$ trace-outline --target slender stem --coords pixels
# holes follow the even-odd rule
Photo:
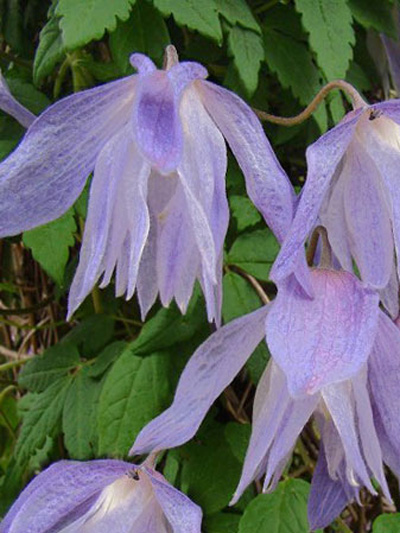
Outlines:
[[[0,373],[4,372],[13,368],[23,365],[31,359],[29,358],[25,358],[27,359],[22,359],[8,362],[1,365],[0,366]]]
[[[337,517],[339,518],[336,518],[335,522],[338,527],[338,530],[342,532],[343,533],[352,533],[351,529],[348,527],[341,517]]]
[[[0,58],[10,62],[12,62],[18,65],[26,67],[31,69],[32,67],[32,61],[26,60],[17,56],[14,54],[10,52],[0,51]]]
[[[322,88],[310,103],[301,113],[293,117],[280,117],[272,115],[258,109],[254,109],[255,112],[260,119],[273,123],[285,126],[293,126],[301,123],[308,119],[328,94],[330,92],[335,89],[339,89],[346,93],[351,98],[353,109],[365,107],[368,105],[355,88],[347,82],[343,80],[335,80],[330,82]]]
[[[253,287],[264,305],[270,303],[270,300],[268,296],[265,292],[260,283],[250,274],[235,265],[235,271],[249,282]]]
[[[103,307],[101,302],[101,298],[100,291],[97,285],[95,286],[94,286],[91,292],[91,294],[94,310],[96,314],[100,314],[103,313]]]
[[[67,72],[70,67],[71,66],[69,57],[67,56],[60,68],[56,77],[53,90],[53,95],[54,99],[58,98],[61,92],[62,85],[66,76]]]
[[[0,308],[0,316],[17,315],[23,315],[32,313],[38,310],[48,306],[54,299],[54,297],[48,297],[37,304],[33,306],[31,306],[24,308]]]

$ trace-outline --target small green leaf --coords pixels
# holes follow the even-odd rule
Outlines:
[[[250,8],[245,0],[217,0],[217,4],[219,13],[233,26],[237,24],[243,27],[254,31],[261,34],[261,29],[253,15]]]
[[[245,87],[249,95],[252,95],[258,86],[258,77],[261,63],[264,58],[264,50],[263,41],[260,35],[251,30],[246,29],[236,25],[229,30],[228,43],[230,52],[233,57],[234,64]]]
[[[310,530],[307,517],[307,502],[310,486],[306,481],[292,479],[279,483],[277,488],[272,494],[260,494],[248,505],[240,521],[239,528],[239,533],[309,533]]]
[[[167,407],[172,395],[170,380],[172,365],[169,355],[165,352],[157,353],[144,357],[134,356],[128,348],[119,358],[110,371],[106,378],[100,398],[98,423],[99,429],[99,455],[123,456],[127,454],[137,435],[143,426]]]
[[[296,8],[302,15],[302,22],[305,29],[309,32],[311,48],[315,51],[319,65],[325,74],[329,81],[340,78],[344,78],[353,55],[353,51],[352,47],[355,43],[355,36],[352,24],[352,14],[346,0],[337,0],[334,2],[323,0],[295,0]]]
[[[108,369],[112,364],[122,353],[127,347],[128,343],[124,341],[115,341],[104,348],[100,354],[96,357],[95,361],[88,370],[88,376],[94,378],[98,378],[102,376]]]
[[[26,363],[19,375],[18,380],[19,385],[33,392],[42,392],[48,388],[55,381],[65,376],[74,368],[79,364],[80,361],[78,349],[73,344],[65,342],[61,342],[49,348],[42,354],[34,357]]]
[[[372,528],[373,533],[398,533],[400,530],[400,513],[396,513],[394,514],[384,514],[380,516],[374,521],[373,526],[373,530]]]
[[[205,524],[207,533],[236,533],[238,530],[239,522],[242,515],[238,514],[220,512],[212,515],[205,517]]]
[[[154,0],[154,5],[163,15],[168,16],[172,14],[175,20],[178,25],[186,25],[189,29],[197,31],[205,36],[210,38],[220,43],[222,42],[222,32],[218,14],[218,8],[215,0],[204,0],[200,3],[196,0],[181,0],[177,2],[174,0]]]
[[[228,264],[236,265],[257,278],[264,281],[269,280],[269,272],[279,250],[279,245],[271,231],[268,229],[262,229],[240,235],[233,244],[227,256],[227,260]]]
[[[96,314],[85,318],[66,335],[63,337],[62,342],[67,342],[78,347],[80,354],[84,357],[92,357],[98,355],[98,352],[112,339],[114,332],[115,322],[113,318],[104,314]]]
[[[35,84],[39,84],[43,78],[51,74],[54,68],[63,58],[65,54],[64,46],[59,25],[59,18],[52,14],[51,13],[48,21],[41,31],[39,37],[39,44],[36,50],[33,68],[33,77]]]
[[[254,204],[247,197],[234,195],[229,198],[230,209],[231,208],[232,215],[236,220],[237,224],[237,228],[239,232],[245,229],[253,226],[260,222],[262,218],[260,214],[254,206]]]
[[[389,0],[349,0],[348,3],[352,13],[357,22],[367,29],[372,28],[378,32],[382,32],[391,37],[397,40],[397,33],[396,26],[393,15],[393,3]]]
[[[63,284],[64,272],[69,256],[69,247],[74,245],[74,233],[76,230],[76,226],[72,210],[70,209],[61,217],[49,223],[31,230],[27,231],[23,234],[23,242],[27,247],[31,249],[33,257],[54,280],[60,286]]]
[[[84,45],[95,39],[101,39],[106,30],[112,31],[116,28],[117,22],[117,17],[122,20],[126,20],[129,16],[131,8],[135,3],[135,0],[59,0],[56,10],[56,14],[61,17],[60,24],[62,32],[62,36],[66,49],[72,50]]]
[[[128,73],[132,68],[129,62],[129,56],[133,51],[143,53],[149,56],[154,60],[158,62],[162,59],[165,47],[170,43],[170,39],[166,23],[158,11],[146,0],[137,1],[128,20],[123,22],[119,21],[116,30],[111,33],[109,42],[113,59],[124,74]]]
[[[99,398],[102,388],[103,382],[91,378],[89,374],[89,368],[83,368],[75,375],[71,385],[68,390],[65,400],[62,418],[62,423],[65,445],[70,455],[71,459],[88,460],[95,456],[97,448],[97,410]]]
[[[52,437],[56,436],[60,426],[62,412],[66,395],[71,382],[71,378],[69,375],[67,378],[59,379],[54,382],[40,394],[32,393],[27,394],[20,403],[20,408],[26,407],[22,413],[22,424],[15,450],[15,457],[18,463],[25,464],[30,458],[33,453],[44,446],[47,436]]]

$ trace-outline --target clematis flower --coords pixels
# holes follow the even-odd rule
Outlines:
[[[202,510],[180,492],[167,483],[163,476],[144,464],[138,467],[131,464],[115,460],[97,460],[84,463],[73,461],[61,461],[54,464],[35,478],[25,489],[14,504],[0,525],[0,533],[107,533],[114,531],[120,533],[146,533],[153,531],[159,533],[201,533]]]
[[[307,149],[307,177],[293,222],[272,270],[271,277],[278,282],[294,271],[296,257],[317,220],[326,227],[333,250],[344,270],[352,271],[354,259],[363,280],[377,289],[384,289],[383,302],[394,318],[398,312],[398,280],[400,269],[399,253],[400,247],[400,183],[397,175],[400,162],[400,100],[394,100],[371,105],[364,103],[357,109],[347,114],[339,124],[321,137]],[[395,251],[397,255],[397,273],[395,263]]]
[[[338,515],[350,499],[357,498],[362,485],[372,493],[377,494],[369,478],[373,477],[379,482],[386,497],[390,496],[383,469],[384,460],[397,471],[400,430],[398,419],[394,421],[400,362],[400,332],[384,312],[379,310],[379,294],[361,282],[352,274],[323,266],[310,272],[315,298],[307,298],[294,276],[290,276],[280,284],[277,297],[274,302],[223,327],[211,336],[194,354],[183,372],[171,407],[147,425],[138,436],[130,453],[135,454],[179,446],[193,437],[212,403],[230,383],[266,333],[266,339],[272,357],[258,385],[254,403],[252,433],[240,482],[231,503],[236,502],[249,484],[265,474],[264,491],[274,489],[289,459],[298,437],[313,413],[319,423],[322,437],[321,456],[310,501],[310,522],[313,527],[325,527]],[[388,436],[385,441],[379,425],[378,414]],[[393,369],[386,392],[384,383],[392,365]],[[330,496],[322,497],[326,490]]]
[[[168,47],[166,70],[158,70],[149,58],[141,54],[133,54],[130,59],[138,74],[72,95],[52,105],[32,124],[20,145],[0,166],[0,202],[2,209],[0,236],[14,235],[57,218],[71,206],[82,190],[89,174],[93,171],[88,210],[79,263],[69,294],[69,317],[98,282],[104,288],[116,271],[116,295],[131,298],[136,290],[144,317],[159,293],[162,304],[167,306],[173,298],[184,313],[197,278],[201,283],[206,299],[209,320],[219,320],[221,301],[221,269],[223,245],[229,217],[225,188],[225,176],[227,163],[225,137],[245,175],[248,193],[278,238],[282,240],[292,219],[294,194],[289,180],[277,161],[260,123],[250,108],[234,94],[205,80],[207,72],[200,64],[189,62],[178,63],[175,48]]]

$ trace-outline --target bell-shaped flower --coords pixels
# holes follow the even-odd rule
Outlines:
[[[320,223],[326,227],[333,250],[344,270],[352,271],[355,260],[363,281],[376,288],[387,290],[382,299],[394,318],[398,309],[398,279],[400,268],[398,252],[400,248],[400,183],[398,176],[400,161],[400,99],[371,105],[364,104],[354,111],[348,113],[340,123],[321,137],[307,149],[307,177],[291,227],[272,270],[271,277],[278,282],[294,271],[296,258],[315,224]],[[397,275],[396,270],[395,250],[397,254]]]
[[[164,477],[145,464],[138,467],[126,462],[114,460],[98,460],[84,463],[73,461],[59,461],[33,479],[21,494],[9,511],[0,525],[0,533],[147,533],[151,532],[164,533],[201,533],[202,511],[189,498],[171,486]]]
[[[274,302],[223,327],[215,333],[196,351],[183,372],[171,407],[145,427],[137,438],[130,453],[143,453],[181,445],[194,435],[211,404],[233,379],[265,334],[272,357],[258,385],[254,404],[252,433],[240,482],[232,502],[236,502],[249,483],[265,474],[264,490],[273,490],[287,463],[300,433],[311,416],[315,414],[320,424],[323,443],[320,462],[326,466],[317,468],[317,486],[333,484],[332,497],[324,499],[320,490],[314,491],[310,503],[310,519],[312,527],[325,527],[338,514],[350,499],[357,497],[362,485],[375,494],[370,478],[374,477],[379,482],[386,497],[390,497],[383,469],[383,460],[394,469],[399,446],[400,428],[398,421],[392,422],[398,402],[395,396],[399,387],[400,347],[400,331],[379,308],[379,294],[362,283],[353,274],[324,267],[313,269],[310,274],[315,298],[307,298],[297,280],[292,276],[283,281]],[[379,427],[376,409],[389,436],[384,442]],[[393,370],[387,392],[384,384],[391,365]],[[390,350],[397,342],[395,353]]]
[[[131,298],[136,288],[143,317],[159,295],[166,307],[174,298],[182,311],[186,309],[196,278],[201,283],[206,299],[209,320],[220,320],[222,252],[229,216],[225,187],[227,159],[226,139],[245,176],[248,193],[278,238],[282,241],[292,219],[294,195],[290,182],[278,162],[255,114],[241,99],[231,92],[205,80],[208,72],[200,64],[192,62],[177,63],[175,48],[168,47],[166,70],[158,70],[148,57],[134,53],[130,59],[138,74],[72,95],[52,105],[32,124],[20,145],[0,166],[0,199],[1,211],[0,236],[14,235],[57,218],[71,206],[82,190],[89,174],[93,171],[88,210],[79,263],[69,294],[69,317],[101,278],[100,287],[106,286],[116,271],[116,295]]]

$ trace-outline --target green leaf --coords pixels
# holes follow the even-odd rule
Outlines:
[[[63,283],[65,267],[67,263],[69,255],[69,247],[75,244],[74,233],[76,230],[76,226],[73,214],[73,210],[70,209],[61,217],[49,223],[31,230],[27,231],[23,234],[23,242],[27,247],[31,249],[33,257],[54,280],[60,287]]]
[[[126,20],[128,18],[131,8],[135,4],[135,0],[92,0],[59,0],[56,10],[56,14],[61,17],[60,24],[62,32],[62,36],[66,49],[72,50],[86,44],[95,39],[101,39],[106,30],[112,31],[116,28],[117,22],[117,17],[122,20]]]
[[[310,50],[301,42],[288,35],[286,35],[277,30],[266,27],[264,32],[265,54],[266,61],[271,71],[276,73],[280,83],[285,88],[290,88],[292,92],[299,100],[301,104],[307,105],[316,94],[320,88],[319,73],[312,60]]]
[[[50,105],[50,101],[47,96],[34,87],[31,83],[25,81],[19,78],[6,76],[6,80],[12,94],[19,102],[35,114],[41,113],[44,109]]]
[[[232,453],[224,437],[223,426],[214,422],[206,431],[200,432],[197,440],[189,443],[182,450],[182,456],[181,486],[183,491],[188,493],[190,497],[200,505],[206,514],[212,514],[227,506],[232,496],[240,476],[241,465]]]
[[[372,528],[373,533],[398,533],[400,530],[400,513],[396,513],[394,514],[384,514],[380,516],[374,521],[373,526],[373,530]]]
[[[74,328],[66,335],[63,337],[62,342],[67,342],[76,345],[83,357],[91,357],[96,356],[101,349],[113,338],[115,323],[113,318],[104,314],[96,314],[85,318]]]
[[[42,80],[42,79],[51,74],[54,68],[63,58],[65,54],[64,46],[59,25],[59,18],[52,13],[48,21],[41,31],[39,37],[39,44],[36,50],[35,55],[33,69],[33,78],[35,84],[39,84]]]
[[[229,198],[229,202],[232,214],[232,215],[236,220],[237,224],[237,228],[239,232],[256,224],[261,221],[262,218],[260,214],[254,206],[254,204],[247,197],[234,195]]]
[[[240,521],[239,528],[239,533],[309,533],[310,530],[307,517],[307,502],[310,485],[305,481],[292,479],[279,483],[277,488],[272,494],[260,494],[248,505]]]
[[[157,10],[146,0],[137,1],[128,20],[123,22],[119,21],[116,30],[111,33],[109,41],[111,53],[114,60],[122,72],[126,74],[132,69],[129,62],[129,56],[133,51],[143,53],[149,56],[155,61],[160,62],[163,56],[165,47],[170,43],[170,39],[166,23]]]
[[[238,530],[239,523],[241,515],[237,514],[220,512],[210,516],[205,516],[205,524],[207,533],[236,533]]]
[[[25,408],[22,413],[22,417],[23,421],[15,449],[15,457],[18,463],[22,464],[26,463],[34,452],[38,449],[43,447],[46,441],[47,436],[52,437],[56,436],[59,429],[65,398],[72,378],[69,376],[66,378],[56,380],[40,394],[32,393],[27,394],[20,403],[20,408]]]
[[[233,244],[227,256],[227,264],[236,265],[257,278],[264,281],[268,280],[269,272],[279,250],[279,245],[271,231],[268,229],[262,229],[240,235]]]
[[[94,363],[90,367],[88,370],[88,376],[94,378],[98,378],[102,376],[108,369],[112,364],[122,353],[127,347],[128,343],[124,341],[115,341],[107,346],[96,358]]]
[[[385,0],[347,0],[352,13],[356,21],[367,29],[372,28],[378,32],[382,32],[391,37],[397,40],[397,34],[396,25],[393,16],[393,7],[392,2]]]
[[[18,381],[19,385],[33,392],[42,392],[52,385],[56,381],[66,375],[79,364],[80,361],[78,349],[73,344],[65,342],[61,342],[47,349],[43,354],[35,356],[29,361],[25,365],[18,377]]]
[[[253,15],[250,8],[245,0],[217,0],[218,12],[233,26],[237,24],[261,34],[261,29]]]
[[[323,0],[295,0],[296,8],[302,15],[302,22],[305,29],[309,32],[309,36],[311,48],[315,51],[317,57],[318,63],[328,79],[328,81],[339,78],[344,78],[354,51],[351,46],[355,44],[355,36],[352,24],[352,15],[346,0],[338,0],[334,2]]]
[[[100,398],[98,423],[99,429],[99,455],[123,456],[127,454],[137,435],[143,426],[167,407],[172,396],[170,378],[173,366],[170,358],[166,352],[156,353],[146,357],[134,356],[128,348],[119,358],[110,371],[106,378]]]
[[[260,35],[251,30],[246,29],[236,25],[230,29],[228,39],[228,44],[230,52],[233,57],[234,64],[245,87],[249,95],[252,95],[258,86],[258,77],[261,63],[264,58],[264,48],[262,39]]]
[[[168,16],[172,14],[175,20],[178,25],[186,25],[189,29],[197,31],[205,36],[210,38],[220,43],[222,42],[222,32],[218,14],[218,7],[215,0],[204,0],[200,3],[196,0],[181,0],[177,2],[174,0],[154,0],[154,5],[163,15]]]
[[[229,422],[225,428],[225,437],[230,446],[232,452],[238,460],[242,463],[244,463],[244,461],[250,438],[251,430],[251,424],[241,424],[234,422]]]
[[[83,368],[75,375],[71,385],[68,390],[65,400],[62,418],[62,423],[65,445],[70,455],[71,459],[88,460],[94,457],[97,449],[97,410],[99,398],[102,388],[103,382],[91,378],[89,374],[89,368]]]

